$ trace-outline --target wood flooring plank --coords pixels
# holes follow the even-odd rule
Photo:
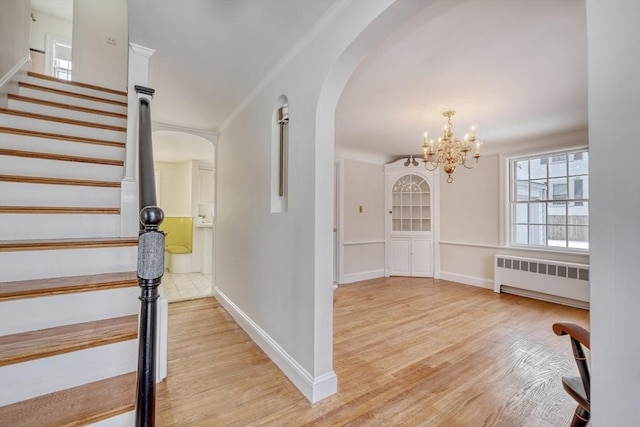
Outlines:
[[[4,127],[0,127],[0,133],[12,134],[39,138],[61,140],[71,142],[85,143],[90,144],[123,148],[125,147],[126,143],[122,142],[82,137],[53,133],[36,131],[25,129]]]
[[[6,282],[0,283],[0,301],[4,301],[37,297],[103,290],[137,286],[137,272],[123,272],[121,273],[113,273],[79,276],[41,279],[21,281]]]
[[[31,89],[68,96],[87,100],[111,104],[126,107],[127,103],[126,102],[116,101],[104,98],[87,95],[79,94],[74,92],[61,90],[38,85],[25,82],[19,82],[18,85],[25,88]]]
[[[0,155],[19,157],[31,158],[49,160],[63,161],[95,164],[117,166],[123,166],[125,161],[111,159],[88,157],[68,155],[20,150],[0,148]]]
[[[127,92],[95,85],[86,83],[67,80],[61,79],[51,76],[31,71],[27,74],[32,77],[47,80],[65,84],[71,86],[82,87],[84,88],[97,90],[109,93],[123,96],[127,97]]]
[[[138,315],[122,317],[63,326],[9,335],[0,337],[0,366],[4,366],[56,355],[133,339],[137,338]]]
[[[84,107],[76,106],[69,104],[51,101],[15,94],[8,94],[7,96],[9,100],[13,100],[48,106],[53,107],[82,112],[124,119],[127,119],[127,114],[117,113],[95,109]]]
[[[0,408],[0,419],[3,425],[15,427],[45,427],[78,426],[94,423],[133,410],[135,405],[136,373],[130,373],[92,383],[5,406]]]
[[[55,206],[0,206],[0,213],[39,214],[99,214],[116,215],[120,214],[120,208],[96,207],[77,207]]]
[[[0,174],[0,181],[7,182],[27,183],[36,184],[59,185],[86,186],[93,187],[120,188],[121,184],[119,181],[88,180],[64,178],[55,178],[31,176],[10,175]]]
[[[79,126],[122,132],[126,132],[126,127],[110,125],[99,123],[70,119],[61,117],[29,112],[17,110],[12,110],[4,108],[0,108],[0,114],[4,114],[12,116],[22,117],[37,120],[41,120],[72,125]]]
[[[138,243],[138,237],[122,237],[120,238],[92,238],[70,239],[24,240],[10,240],[0,241],[0,252],[24,251],[31,250],[49,250],[64,249],[87,248],[121,247],[124,246],[136,246]]]
[[[550,326],[556,321],[567,320],[588,328],[589,311],[577,309],[440,280],[411,278],[381,278],[339,287],[334,294],[334,370],[338,377],[338,393],[311,405],[236,324],[218,303],[212,298],[170,304],[169,337],[169,379],[158,386],[157,421],[162,426],[254,425],[321,426],[345,425],[356,426],[434,426],[453,427],[484,426],[567,426],[576,405],[562,389],[560,377],[576,370],[568,341],[554,335]]]

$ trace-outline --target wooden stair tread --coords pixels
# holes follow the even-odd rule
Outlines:
[[[41,396],[6,406],[0,408],[0,418],[4,425],[15,427],[28,427],[32,426],[51,427],[86,425],[134,410],[135,404],[136,382],[136,373],[129,373],[122,375],[64,390]]]
[[[18,213],[21,214],[112,214],[120,214],[120,208],[96,207],[69,207],[47,206],[0,206],[0,214]]]
[[[63,185],[99,187],[120,188],[122,184],[118,181],[108,181],[88,180],[64,178],[56,178],[32,176],[8,175],[0,174],[0,182],[14,182],[21,183],[40,184]]]
[[[42,114],[23,111],[0,108],[0,114],[3,114],[33,119],[36,120],[42,120],[78,126],[81,126],[94,128],[114,131],[121,132],[126,132],[126,127],[116,126],[72,119],[70,119]]]
[[[0,155],[12,156],[17,157],[33,158],[47,160],[52,160],[96,164],[118,166],[124,166],[124,160],[107,159],[59,154],[9,149],[0,148]]]
[[[32,89],[52,93],[93,101],[116,105],[126,107],[128,103],[93,96],[80,94],[73,92],[56,89],[38,85],[24,82],[18,82],[19,87],[23,87],[28,89]]]
[[[127,92],[123,91],[99,86],[85,83],[66,80],[60,79],[55,77],[42,74],[31,71],[27,74],[32,77],[56,82],[89,89],[97,90],[109,93],[123,96],[127,97]]]
[[[5,366],[90,348],[129,340],[137,338],[138,314],[127,316],[62,326],[45,329],[14,334],[0,337],[0,366]]]
[[[137,272],[131,272],[109,273],[102,274],[78,276],[40,279],[8,282],[0,283],[0,302],[4,301],[37,297],[111,289],[130,287],[137,286]]]
[[[112,141],[90,138],[67,135],[22,129],[18,128],[0,127],[0,133],[4,133],[50,139],[55,139],[73,142],[86,143],[97,145],[110,146],[124,148],[125,144],[124,142]]]
[[[127,119],[127,114],[118,113],[84,107],[77,106],[69,104],[57,102],[15,94],[8,94],[7,96],[9,100],[13,100],[48,106],[58,108],[100,115],[108,116],[116,118]]]
[[[8,252],[34,250],[47,250],[68,249],[91,248],[119,247],[126,246],[137,246],[139,237],[135,237],[102,238],[65,239],[27,240],[8,240],[0,241],[0,252]]]

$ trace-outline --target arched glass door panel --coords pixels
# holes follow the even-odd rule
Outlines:
[[[431,232],[431,196],[430,187],[426,180],[420,176],[415,174],[408,174],[402,176],[395,181],[392,187],[392,231],[423,232]]]

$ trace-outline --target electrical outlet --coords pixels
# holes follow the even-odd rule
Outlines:
[[[106,43],[108,44],[115,45],[117,44],[117,40],[116,37],[111,36],[107,35],[106,38]]]

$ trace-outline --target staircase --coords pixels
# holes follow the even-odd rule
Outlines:
[[[8,109],[0,108],[0,425],[7,426],[132,425],[136,386],[138,314],[139,307],[136,271],[138,236],[121,236],[120,199],[125,154],[127,98],[126,93],[29,73],[27,81],[20,82],[17,94],[8,94]]]

